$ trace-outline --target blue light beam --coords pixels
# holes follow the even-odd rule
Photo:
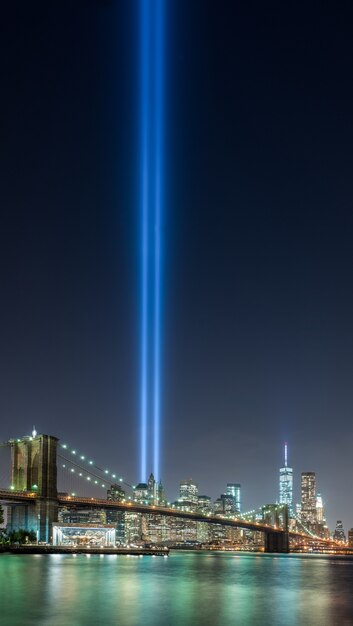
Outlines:
[[[155,104],[154,113],[155,149],[155,223],[154,278],[154,375],[153,420],[154,433],[153,444],[153,472],[156,479],[160,479],[160,440],[161,414],[161,221],[162,197],[163,116],[163,0],[155,0],[155,58],[154,62],[155,70]]]
[[[140,480],[146,483],[148,462],[152,465],[155,478],[159,480],[160,472],[161,386],[161,303],[162,299],[161,256],[162,190],[163,136],[163,47],[164,0],[140,0],[141,32],[141,192],[141,328],[141,354],[140,443],[141,447],[140,468]],[[151,443],[153,452],[149,455],[149,443]]]
[[[149,207],[149,108],[150,101],[149,90],[149,49],[150,45],[148,0],[142,0],[141,13],[141,130],[141,154],[142,188],[141,193],[142,243],[141,268],[142,286],[141,337],[141,387],[140,408],[141,444],[140,475],[142,483],[146,480],[147,472],[147,424],[148,402],[148,305],[149,301],[148,294],[148,254],[149,250],[148,241],[149,231],[148,227]]]

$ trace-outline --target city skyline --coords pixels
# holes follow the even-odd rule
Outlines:
[[[80,495],[84,496],[88,487],[90,495],[96,491],[97,498],[102,497],[102,488],[108,500],[134,500],[150,504],[158,504],[164,506],[172,504],[178,508],[183,507],[189,510],[200,507],[200,501],[204,503],[201,507],[217,513],[234,514],[236,518],[238,513],[260,511],[264,507],[284,504],[288,506],[289,519],[294,520],[316,535],[328,537],[332,533],[333,523],[330,530],[326,521],[325,508],[328,502],[324,502],[321,493],[317,489],[315,472],[301,472],[299,498],[293,498],[293,470],[288,463],[288,443],[284,442],[284,466],[279,469],[279,497],[270,502],[261,502],[253,509],[243,508],[242,484],[227,482],[220,493],[213,497],[203,491],[200,496],[198,483],[190,477],[179,482],[179,492],[177,496],[168,492],[168,486],[157,480],[151,471],[147,482],[134,484],[111,469],[104,469],[80,450],[71,447],[65,443],[59,443],[59,456],[57,461],[59,473],[59,489],[66,491],[67,479],[76,480],[76,486],[71,486],[68,493],[73,496]],[[12,484],[10,487],[11,477],[4,479],[6,472],[6,459],[0,457],[0,472],[4,486],[8,483],[8,489],[16,489]],[[35,440],[38,434],[34,425],[32,433],[24,437],[25,442]],[[11,437],[10,443],[17,440]],[[82,464],[82,473],[78,472]],[[3,441],[2,448],[6,445]],[[38,486],[34,485],[35,491]]]
[[[206,493],[217,498],[229,482],[239,482],[248,508],[277,499],[281,442],[290,441],[290,464],[293,468],[295,501],[299,501],[300,472],[315,471],[330,528],[340,519],[347,530],[353,524],[353,504],[348,496],[353,465],[349,444],[352,434],[353,303],[352,274],[352,129],[353,89],[349,79],[353,54],[351,7],[318,13],[313,7],[291,11],[286,6],[246,8],[225,2],[221,12],[214,2],[169,2],[166,29],[165,131],[163,251],[163,369],[160,479],[177,494],[182,459],[184,477],[192,476]],[[3,221],[1,255],[1,439],[23,434],[33,422],[41,432],[54,432],[64,441],[68,434],[88,454],[99,455],[125,475],[138,477],[140,462],[140,241],[141,229],[139,103],[139,2],[92,2],[72,8],[69,20],[64,7],[38,15],[33,6],[25,7],[21,20],[11,2],[4,10],[6,67],[1,108],[5,136],[1,153]]]
[[[263,503],[254,510],[243,511],[241,505],[241,484],[227,482],[227,489],[213,503],[209,496],[199,494],[198,484],[190,478],[180,482],[178,501],[168,502],[163,484],[151,473],[147,482],[133,486],[107,468],[102,467],[78,450],[69,448],[67,444],[59,444],[58,437],[39,433],[33,427],[32,435],[1,442],[1,448],[11,450],[8,456],[11,484],[8,488],[1,487],[1,500],[8,504],[5,536],[2,530],[2,542],[9,532],[30,532],[32,540],[36,535],[38,541],[51,541],[51,530],[56,542],[70,542],[70,535],[80,542],[80,536],[86,535],[86,541],[91,532],[86,525],[94,523],[97,533],[91,541],[109,541],[109,545],[122,544],[129,548],[129,543],[141,543],[149,549],[148,543],[173,545],[188,542],[211,549],[221,544],[233,549],[246,549],[270,552],[347,550],[343,544],[346,540],[341,519],[336,522],[333,538],[338,544],[332,543],[331,534],[326,524],[322,499],[316,491],[316,476],[314,472],[302,472],[301,477],[301,503],[295,514],[287,503]],[[93,490],[99,486],[105,489],[105,497],[96,497]],[[78,523],[81,530],[72,534],[69,527]],[[73,483],[78,477],[80,486],[72,493]],[[82,491],[83,483],[90,489],[88,494]],[[287,461],[287,443],[285,449],[285,464]],[[132,495],[127,496],[126,487]]]

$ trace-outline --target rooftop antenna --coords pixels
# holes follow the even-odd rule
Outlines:
[[[35,428],[35,426],[33,426],[32,434],[32,438],[35,438],[37,436],[37,432]]]
[[[285,467],[287,467],[287,442],[285,442],[284,447],[284,455]]]

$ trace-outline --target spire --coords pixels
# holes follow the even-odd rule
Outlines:
[[[34,438],[37,436],[37,432],[35,428],[35,426],[33,426],[32,435],[33,439]]]
[[[287,442],[285,442],[284,445],[284,457],[285,467],[287,467]]]

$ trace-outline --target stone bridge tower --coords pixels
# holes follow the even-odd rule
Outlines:
[[[57,518],[58,505],[57,500],[57,438],[50,435],[36,435],[32,437],[27,437],[17,440],[11,440],[11,468],[12,486],[14,490],[35,492],[39,495],[33,505],[23,506],[16,506],[12,507],[11,522],[11,528],[23,528],[36,531],[39,541],[48,541],[51,534],[51,525]]]

